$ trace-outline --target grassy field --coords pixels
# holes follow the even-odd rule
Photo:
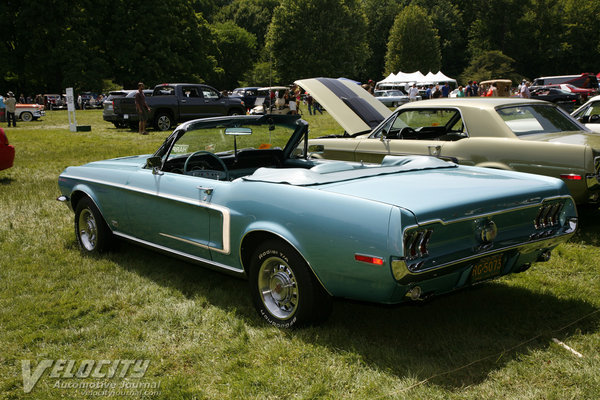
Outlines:
[[[595,209],[582,210],[580,230],[572,241],[556,249],[550,262],[535,264],[529,271],[426,302],[392,307],[337,300],[331,318],[322,326],[293,331],[282,331],[264,324],[252,307],[246,282],[121,242],[116,250],[99,258],[83,256],[78,250],[73,230],[73,214],[58,201],[57,177],[64,167],[112,157],[153,152],[168,134],[152,131],[145,137],[103,122],[100,110],[77,112],[78,124],[92,126],[91,132],[69,132],[66,111],[55,111],[40,120],[5,129],[17,152],[14,168],[0,172],[0,399],[88,399],[109,398],[196,399],[600,399],[600,213]],[[85,377],[88,365],[99,365],[105,359],[125,375]],[[33,375],[42,360],[51,360],[53,365],[42,374],[30,393],[25,393],[23,370]],[[314,136],[338,130],[328,115],[309,118]],[[148,366],[142,377],[132,375],[120,360],[146,360]],[[83,377],[68,377],[69,361]],[[555,342],[555,338],[581,354],[581,358]]]

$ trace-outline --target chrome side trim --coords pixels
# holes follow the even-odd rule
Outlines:
[[[229,248],[229,243],[228,243],[226,248],[222,249],[204,244],[197,241],[192,240],[160,232],[159,235],[165,237],[183,242],[189,244],[202,248],[211,250],[226,254],[229,254],[230,249]]]
[[[210,260],[196,256],[176,250],[144,240],[125,234],[113,230],[113,234],[127,240],[141,244],[145,246],[153,248],[198,262],[203,263],[228,272],[237,275],[241,276],[245,276],[244,270],[236,268]]]
[[[226,254],[230,254],[230,211],[228,208],[202,201],[197,199],[171,195],[160,194],[154,191],[132,186],[121,184],[117,184],[103,180],[89,178],[71,175],[62,175],[60,177],[90,182],[145,194],[192,205],[210,209],[220,212],[223,218],[222,237],[223,249],[213,248],[210,249]]]

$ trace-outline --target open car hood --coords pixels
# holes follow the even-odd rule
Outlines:
[[[351,135],[370,131],[391,114],[390,110],[372,95],[365,90],[359,85],[350,81],[330,78],[311,78],[296,81],[295,83],[302,87],[306,91],[324,107],[327,111],[344,129],[347,133]]]

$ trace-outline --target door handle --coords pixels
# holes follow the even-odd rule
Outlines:
[[[439,157],[441,152],[441,146],[437,145],[438,146],[428,145],[429,155],[436,157]]]
[[[203,191],[208,195],[212,195],[214,188],[199,186],[196,188]]]

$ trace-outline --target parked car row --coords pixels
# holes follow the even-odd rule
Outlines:
[[[595,136],[554,104],[536,100],[499,98],[445,99],[408,103],[393,111],[357,85],[338,79],[316,78],[296,82],[322,104],[347,132],[337,137],[310,139],[308,123],[296,115],[241,115],[193,119],[178,126],[152,154],[99,161],[65,169],[59,177],[60,199],[74,211],[75,235],[83,253],[102,253],[117,237],[247,279],[258,316],[276,327],[289,328],[323,321],[330,313],[333,296],[383,303],[399,303],[443,294],[508,274],[526,271],[534,263],[548,260],[553,249],[573,235],[577,227],[576,203],[597,200],[600,192],[600,155]]]

